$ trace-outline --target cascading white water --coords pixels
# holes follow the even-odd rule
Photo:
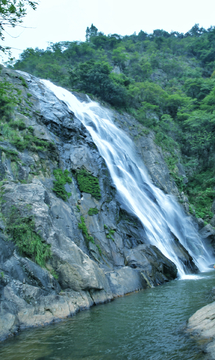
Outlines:
[[[178,269],[179,276],[183,277],[185,273],[183,265],[175,253],[172,247],[174,235],[188,251],[193,258],[195,263],[201,271],[206,270],[208,264],[212,263],[212,259],[206,250],[198,233],[182,209],[177,203],[172,196],[166,195],[151,183],[148,177],[147,171],[142,161],[136,152],[134,144],[128,136],[114,125],[109,111],[101,107],[98,103],[90,101],[86,103],[78,100],[72,93],[45,80],[40,81],[47,87],[74,112],[75,116],[83,123],[90,133],[109,169],[112,178],[124,206],[138,217],[142,223],[146,232],[149,242],[159,248],[161,252],[175,263]]]

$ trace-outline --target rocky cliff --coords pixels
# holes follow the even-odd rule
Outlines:
[[[18,101],[8,120],[2,117],[0,133],[0,203],[1,207],[0,234],[0,336],[1,340],[26,327],[42,325],[73,315],[78,311],[136,290],[159,285],[177,277],[177,267],[161,253],[156,247],[149,244],[143,226],[137,218],[124,209],[120,202],[106,165],[88,131],[67,107],[35,77],[3,68],[0,80],[9,83],[11,96],[16,96]],[[160,149],[153,143],[153,133],[144,134],[144,128],[129,116],[113,112],[115,122],[135,140],[139,152],[148,168],[152,181],[167,193],[179,194],[176,185],[171,178]],[[192,272],[197,270],[186,250],[178,244],[176,238],[175,245],[182,261]],[[87,101],[83,94],[77,96]]]

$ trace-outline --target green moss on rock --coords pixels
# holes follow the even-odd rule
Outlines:
[[[101,193],[100,189],[99,182],[98,178],[94,176],[88,172],[84,169],[81,169],[76,175],[77,180],[80,191],[83,192],[91,194],[95,199],[100,200],[101,198]]]
[[[53,189],[57,196],[61,198],[65,201],[71,196],[71,193],[68,193],[65,189],[65,184],[67,183],[71,183],[72,181],[72,180],[69,176],[69,172],[70,171],[66,170],[64,172],[60,169],[55,169],[53,172],[53,173],[55,177],[56,181],[53,181],[54,186]]]

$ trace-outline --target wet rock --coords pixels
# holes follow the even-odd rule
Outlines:
[[[200,234],[205,241],[212,246],[212,248],[215,255],[215,228],[214,228],[209,224],[207,224],[207,225],[203,227],[200,231]]]
[[[83,147],[72,149],[71,148],[70,156],[71,164],[71,168],[74,170],[81,169],[79,168],[85,167],[87,171],[89,171],[92,175],[97,177],[99,168],[98,170],[97,162],[95,158],[99,155],[89,151],[88,147],[84,146],[81,146]]]
[[[127,249],[124,250],[125,264],[135,269],[139,270],[149,286],[154,286],[159,285],[165,282],[177,277],[177,269],[174,263],[168,259],[161,253],[159,249],[152,245],[148,245],[144,244],[145,245],[140,245],[135,248],[127,250]]]
[[[9,312],[2,310],[0,310],[1,319],[0,322],[0,340],[3,340],[10,335],[14,335],[17,331],[17,316]]]
[[[205,225],[204,224],[204,220],[202,218],[198,218],[197,221],[199,228],[200,231]]]
[[[175,253],[178,257],[180,261],[184,264],[184,271],[186,272],[187,270],[191,272],[192,273],[198,273],[199,271],[199,270],[195,264],[192,257],[191,256],[181,243],[180,243],[178,239],[175,238],[175,240],[171,245],[171,246]]]

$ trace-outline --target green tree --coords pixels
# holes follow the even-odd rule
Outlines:
[[[0,39],[4,41],[4,35],[5,27],[14,27],[19,24],[22,23],[23,19],[27,12],[27,6],[29,6],[35,10],[37,5],[37,1],[25,0],[1,0],[0,3]],[[1,45],[0,50],[4,52],[10,48],[2,47]]]
[[[126,53],[125,52],[125,48],[121,46],[117,47],[117,48],[113,50],[112,55],[113,53],[112,58],[114,65],[116,65],[120,67],[122,69],[126,68],[125,67],[125,63],[128,58]]]
[[[90,60],[80,64],[72,69],[70,73],[70,79],[72,87],[90,94],[95,95],[114,106],[119,107],[125,107],[127,98],[126,91],[125,87],[120,84],[120,81],[127,81],[127,78],[123,79],[120,79],[111,75],[111,67],[107,61],[101,61]]]
[[[90,28],[88,27],[87,26],[86,33],[86,41],[90,41],[92,37],[93,37],[97,36],[98,32],[98,30],[92,23]]]

